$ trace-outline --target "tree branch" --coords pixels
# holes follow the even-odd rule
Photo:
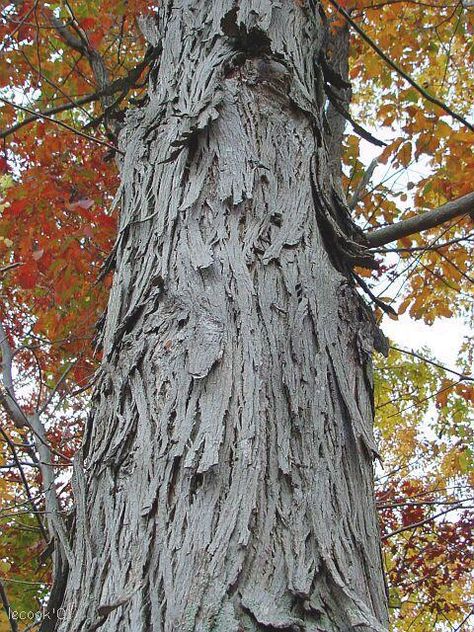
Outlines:
[[[45,495],[45,504],[47,515],[47,521],[49,533],[52,539],[54,538],[64,554],[70,566],[73,566],[74,562],[73,554],[69,544],[66,529],[63,521],[61,517],[61,511],[56,491],[54,466],[52,461],[51,452],[48,442],[44,426],[37,411],[30,418],[32,427],[35,433],[40,440],[36,442],[36,446],[39,456],[39,465],[42,476],[43,487]]]
[[[3,388],[0,392],[0,403],[14,422],[17,428],[29,426],[27,418],[18,404],[15,394],[13,385],[12,368],[12,364],[13,356],[6,332],[0,321],[0,348],[2,359],[2,384]]]
[[[69,25],[64,24],[57,18],[51,13],[50,20],[52,25],[56,30],[66,44],[70,47],[78,52],[83,54],[87,54],[87,47],[84,41],[78,37],[74,36],[71,32],[68,27]]]
[[[108,85],[103,89],[79,99],[42,111],[35,112],[23,120],[0,132],[0,139],[5,138],[20,129],[24,126],[37,120],[43,118],[47,119],[53,115],[72,109],[78,108],[86,104],[99,100],[105,96],[112,96],[118,92],[132,89],[142,72],[149,62],[150,57],[146,56],[144,60],[130,71],[126,76],[117,79]]]
[[[37,112],[27,107],[16,104],[0,96],[0,101],[12,107],[33,115],[37,118],[42,118],[58,125],[77,135],[85,138],[93,142],[106,147],[122,155],[126,155],[121,150],[111,143],[94,137],[57,119],[40,112]]]
[[[3,324],[0,320],[0,348],[2,355],[2,377],[5,393],[0,396],[0,402],[14,421],[16,425],[21,427],[26,426],[31,430],[34,436],[35,448],[39,456],[37,463],[41,472],[42,486],[45,498],[45,505],[47,516],[47,525],[50,539],[56,541],[54,565],[56,569],[64,569],[66,564],[72,566],[74,562],[72,551],[68,539],[66,528],[61,516],[60,506],[55,486],[55,473],[52,455],[55,451],[50,446],[44,425],[40,417],[40,413],[36,411],[27,417],[17,402],[13,388],[12,367],[13,353]],[[16,462],[21,472],[22,468],[19,460],[14,452]],[[26,484],[26,476],[21,478]],[[2,435],[7,438],[6,434],[2,430]]]
[[[474,132],[474,126],[463,117],[454,111],[448,106],[440,100],[430,94],[422,87],[399,66],[384,53],[377,45],[351,17],[347,11],[335,0],[328,0],[335,8],[364,40],[383,60],[387,64],[401,76],[413,87],[428,101],[442,109],[446,113],[461,123],[470,130]]]
[[[360,182],[356,188],[353,194],[348,202],[348,207],[352,210],[356,207],[358,203],[361,199],[364,192],[372,176],[374,171],[378,164],[378,159],[373,159],[369,166],[367,168]]]
[[[58,391],[59,387],[63,384],[71,370],[75,367],[76,362],[73,362],[66,368],[56,384],[52,389],[48,397],[39,410],[40,415],[44,413],[53,399],[55,395]]]
[[[11,609],[10,604],[3,584],[0,580],[0,598],[2,602],[3,606],[9,622],[10,626],[12,632],[18,632],[18,626],[16,621],[11,615]]]
[[[376,138],[363,127],[354,120],[347,109],[343,106],[343,102],[329,85],[325,85],[325,89],[326,95],[333,106],[345,120],[349,121],[356,133],[369,142],[377,146],[385,146],[388,144]]]
[[[77,36],[72,33],[70,29],[66,28],[61,21],[51,14],[51,23],[65,42],[72,48],[85,56],[89,63],[97,87],[102,94],[100,98],[105,111],[111,106],[113,101],[112,95],[107,89],[110,84],[109,74],[106,65],[102,56],[90,43],[86,33],[81,27],[75,16],[70,4],[66,1],[66,6],[70,14],[72,22],[71,26]]]
[[[455,500],[451,501],[441,500],[436,500],[418,501],[414,502],[410,501],[404,501],[396,502],[385,504],[376,504],[378,510],[391,509],[402,507],[415,507],[432,506],[436,506],[445,505],[443,506],[459,505],[460,502],[466,502],[474,500],[474,497],[470,498],[472,497],[461,500],[463,501]]]
[[[99,99],[99,92],[74,101],[54,107],[42,112],[38,112],[27,117],[23,120],[16,123],[0,132],[0,139],[3,139],[19,130],[23,127],[39,119],[48,117],[68,110],[77,108]]]
[[[347,87],[340,87],[338,92],[340,99],[346,110],[349,110],[351,98],[351,85],[348,81],[349,63],[348,65],[349,47],[349,28],[346,23],[339,29],[329,30],[328,42],[327,46],[331,69],[347,82]],[[327,111],[327,118],[330,130],[328,140],[329,146],[328,150],[329,164],[331,172],[338,175],[338,185],[342,187],[341,181],[342,171],[342,157],[344,133],[346,125],[346,119],[329,99]],[[320,61],[322,70],[324,68],[324,55]]]
[[[398,534],[406,531],[415,529],[428,523],[433,521],[437,518],[442,516],[452,511],[459,509],[465,509],[469,508],[462,503],[466,501],[461,501],[457,504],[453,505],[445,510],[439,512],[432,516],[426,518],[415,523],[405,526],[399,528],[387,534],[382,536],[382,542]]]
[[[370,248],[375,248],[422,231],[435,227],[451,219],[474,211],[474,191],[447,203],[439,208],[421,214],[399,222],[395,224],[378,229],[366,234],[366,238]]]
[[[20,266],[23,265],[23,262],[16,262],[9,264],[1,268],[0,269],[0,274],[4,274],[7,272]]]

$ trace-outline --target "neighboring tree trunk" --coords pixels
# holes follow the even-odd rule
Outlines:
[[[329,165],[323,74],[319,60],[327,41],[327,26],[317,7],[293,0],[189,1],[158,3],[158,18],[142,24],[150,43],[164,47],[146,106],[130,114],[122,138],[121,226],[115,251],[116,270],[103,337],[104,355],[83,455],[76,460],[74,482],[77,507],[74,547],[76,562],[67,581],[60,632],[101,632],[378,631],[386,630],[387,612],[373,490],[372,391],[370,357],[376,328],[351,283],[350,266],[365,259],[361,241],[341,198]]]

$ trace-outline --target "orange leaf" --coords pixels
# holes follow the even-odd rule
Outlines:
[[[382,164],[386,164],[390,156],[394,154],[395,152],[400,146],[403,141],[403,138],[398,138],[387,146],[379,156],[379,160]]]

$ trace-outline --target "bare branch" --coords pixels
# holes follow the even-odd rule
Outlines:
[[[51,15],[51,22],[64,41],[72,48],[84,55],[87,59],[91,68],[97,88],[103,92],[110,84],[109,74],[102,56],[91,46],[86,34],[78,22],[69,3],[65,3],[71,16],[72,22],[72,27],[77,36],[72,33],[70,29],[66,28],[54,15]],[[104,91],[101,96],[102,106],[106,109],[112,104],[112,96]]]
[[[339,29],[329,30],[328,41],[328,52],[330,59],[330,68],[335,72],[348,84],[346,88],[341,86],[338,92],[340,99],[347,110],[349,110],[351,98],[351,87],[348,81],[349,63],[348,64],[349,48],[349,28],[346,23],[343,28]],[[342,173],[342,146],[346,124],[346,119],[329,100],[327,111],[327,118],[330,131],[328,138],[329,148],[328,147],[329,164],[331,172],[338,175],[337,182],[338,186],[342,187],[341,179]],[[324,55],[321,58],[321,68],[324,69]]]
[[[339,99],[336,92],[327,84],[325,88],[326,95],[333,106],[343,118],[349,121],[357,134],[372,144],[378,146],[385,146],[388,144],[376,138],[367,130],[355,121],[343,105],[343,101]]]
[[[3,584],[0,579],[0,598],[2,602],[3,606],[9,622],[10,626],[12,632],[18,632],[18,626],[16,620],[12,617],[12,613],[9,601]]]
[[[78,37],[74,36],[70,30],[67,25],[63,24],[60,20],[53,15],[51,15],[50,20],[51,23],[63,40],[68,46],[81,53],[86,55],[86,45],[83,40]]]
[[[74,563],[73,555],[69,543],[64,523],[61,517],[61,512],[55,486],[55,475],[51,450],[48,443],[44,426],[38,413],[34,413],[30,418],[31,424],[36,436],[41,439],[35,444],[39,455],[39,464],[42,476],[43,487],[45,495],[45,504],[47,516],[48,529],[51,537],[56,539],[67,559],[70,566]]]
[[[45,428],[38,411],[27,417],[17,402],[13,388],[12,367],[13,354],[2,322],[0,320],[0,349],[2,353],[2,378],[5,391],[5,395],[0,396],[0,401],[17,426],[28,426],[34,435],[35,448],[39,457],[37,461],[41,474],[43,493],[44,491],[48,531],[50,538],[56,544],[53,565],[57,571],[64,572],[67,565],[73,566],[74,560],[68,538],[65,524],[61,516],[61,511],[55,485],[56,481],[52,456],[55,452],[49,444]],[[29,487],[20,462],[8,436],[0,427],[0,432],[4,437],[12,451],[28,494]]]
[[[405,237],[437,226],[453,218],[469,213],[474,210],[474,191],[454,200],[438,208],[385,227],[366,234],[366,237],[370,248],[378,247]]]
[[[29,425],[28,420],[17,402],[14,390],[12,372],[12,366],[13,354],[8,339],[7,335],[2,323],[0,321],[0,349],[2,356],[2,376],[3,388],[0,392],[0,403],[14,422],[17,428],[21,428]]]

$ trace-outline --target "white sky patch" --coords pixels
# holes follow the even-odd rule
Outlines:
[[[439,362],[449,368],[455,368],[458,354],[464,338],[471,330],[460,318],[439,318],[432,325],[428,325],[421,321],[412,319],[408,314],[402,314],[396,322],[385,316],[382,321],[382,330],[397,346],[410,350],[418,351],[423,347],[428,347]]]

